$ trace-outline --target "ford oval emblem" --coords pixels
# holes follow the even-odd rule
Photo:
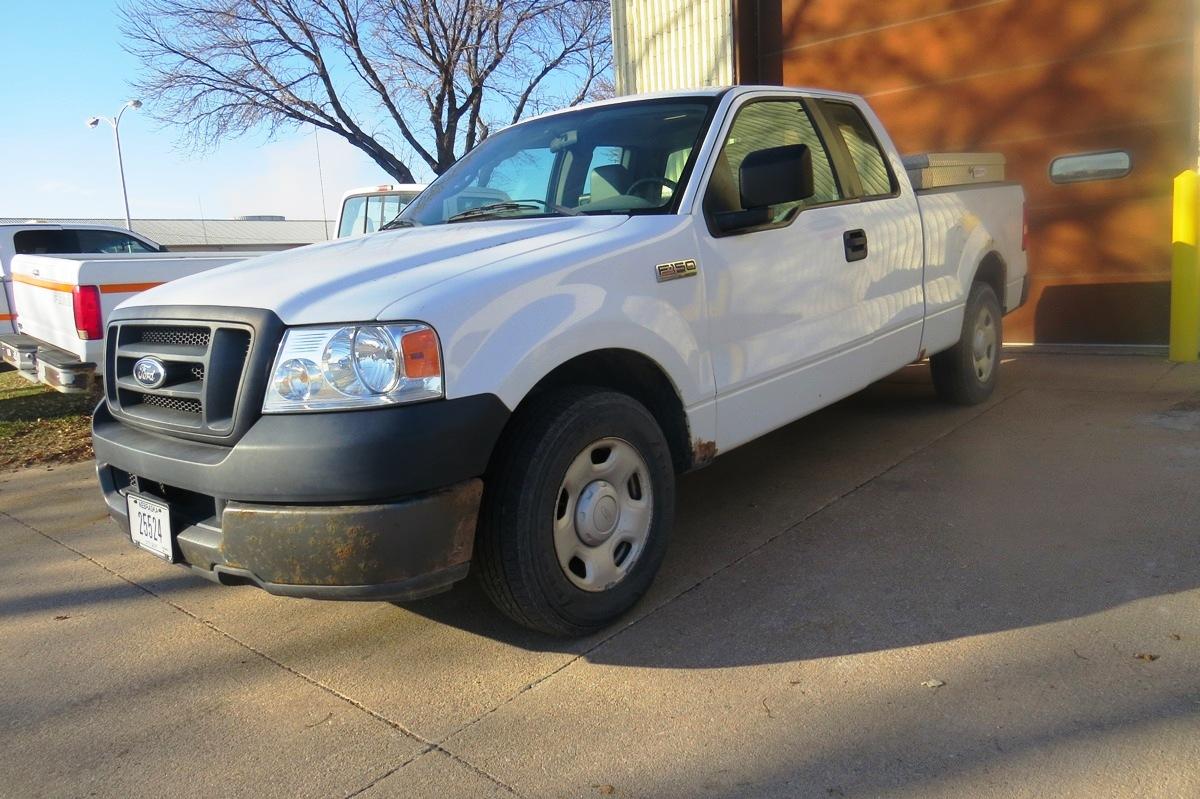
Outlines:
[[[133,369],[133,378],[140,385],[149,389],[155,389],[162,386],[166,378],[166,368],[163,362],[155,357],[144,357],[135,362]]]

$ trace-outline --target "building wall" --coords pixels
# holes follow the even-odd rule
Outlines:
[[[643,93],[670,89],[732,84],[734,78],[733,55],[733,0],[617,0],[613,5],[613,35],[615,55],[615,81],[618,94]]]
[[[1028,306],[1006,320],[1009,341],[1165,343],[1168,329],[1172,176],[1197,164],[1196,15],[1192,0],[747,0],[737,0],[737,82],[827,87],[865,94],[903,151],[1002,151],[1008,158],[1008,177],[1024,184],[1029,199],[1032,290]],[[1133,171],[1126,179],[1059,185],[1048,180],[1049,162],[1058,155],[1123,148],[1132,154]]]

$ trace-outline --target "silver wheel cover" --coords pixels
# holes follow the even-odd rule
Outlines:
[[[575,457],[567,469],[556,498],[552,521],[556,556],[565,576],[578,588],[592,593],[608,590],[624,579],[645,548],[653,517],[653,497],[647,464],[633,445],[619,438],[603,438],[588,445]]]

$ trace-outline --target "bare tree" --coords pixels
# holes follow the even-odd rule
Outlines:
[[[143,61],[146,73],[135,84],[159,119],[184,126],[186,140],[206,145],[262,127],[273,134],[283,127],[309,124],[343,137],[401,182],[413,182],[412,161],[417,157],[438,175],[485,136],[493,125],[510,123],[549,106],[571,105],[612,92],[606,76],[612,64],[608,0],[130,0],[122,9],[128,49]]]

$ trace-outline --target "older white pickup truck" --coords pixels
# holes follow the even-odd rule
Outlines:
[[[490,136],[412,202],[386,232],[286,252],[196,275],[138,295],[115,310],[107,331],[105,395],[93,425],[99,480],[111,513],[134,544],[222,584],[255,584],[275,594],[330,599],[409,599],[447,588],[475,568],[495,604],[521,624],[571,636],[602,627],[630,608],[646,590],[660,565],[672,526],[676,475],[833,402],[928,354],[937,392],[955,403],[986,401],[999,379],[1002,316],[1022,303],[1026,278],[1022,189],[999,181],[995,159],[929,157],[911,167],[927,189],[915,191],[903,162],[867,104],[857,96],[799,89],[742,87],[624,98],[542,116]],[[946,186],[946,171],[970,185]]]
[[[0,333],[0,360],[17,368],[22,376],[65,393],[79,393],[89,391],[95,375],[102,373],[104,327],[108,315],[120,302],[139,292],[177,278],[254,257],[254,253],[171,253],[155,249],[132,249],[131,245],[121,244],[122,249],[71,254],[69,249],[23,247],[10,260],[11,297],[16,333]],[[112,232],[131,241],[143,241],[122,230]],[[40,230],[43,237],[52,231]]]
[[[105,226],[74,224],[58,224],[32,220],[22,223],[0,223],[0,334],[14,333],[16,316],[11,265],[12,260],[17,254],[114,253],[146,253],[162,251],[160,245],[131,231]]]

